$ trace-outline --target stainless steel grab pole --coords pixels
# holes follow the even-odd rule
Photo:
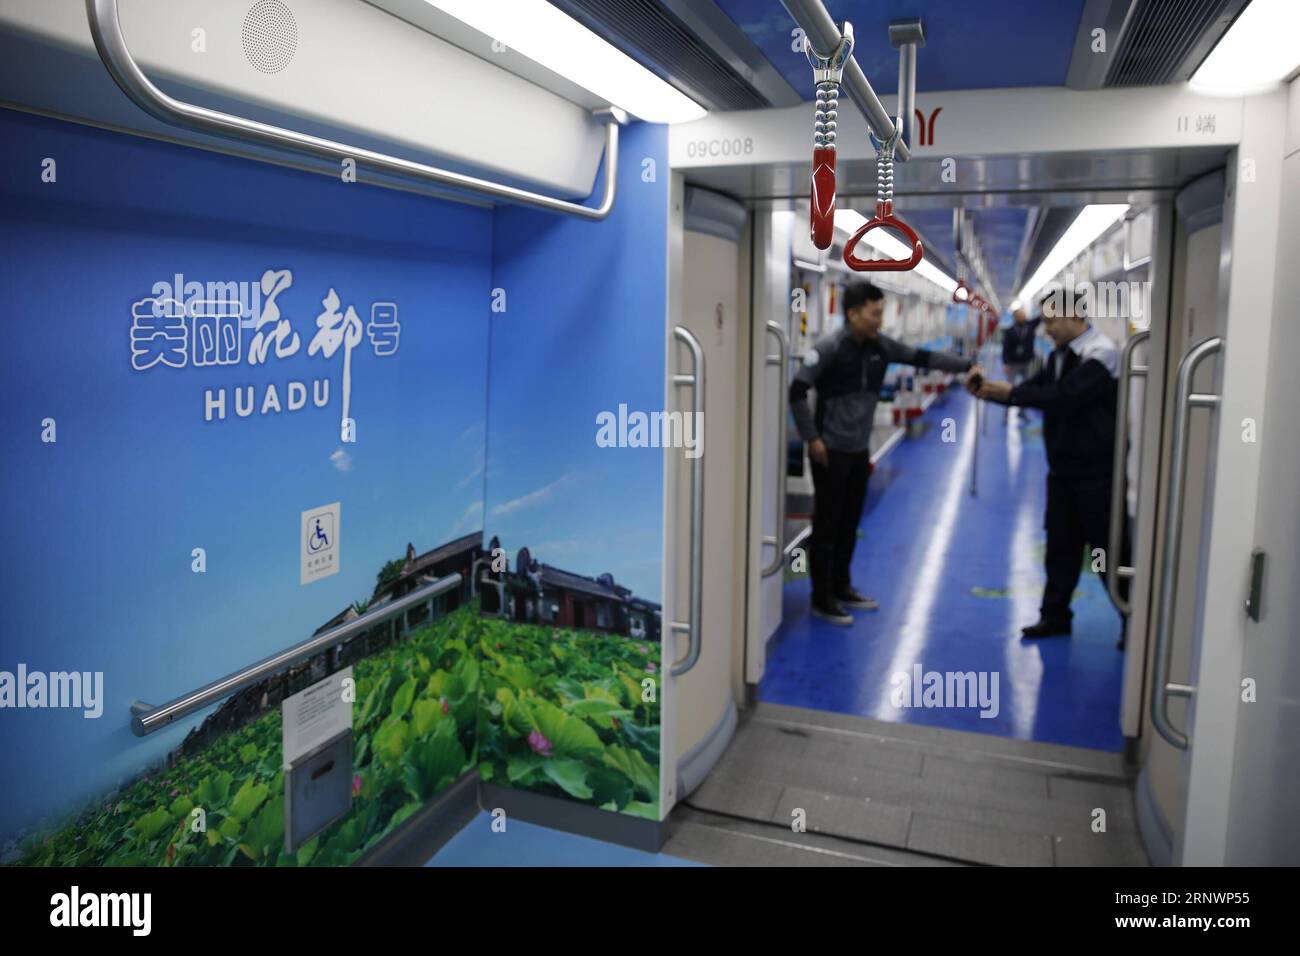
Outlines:
[[[915,76],[917,56],[915,43],[904,43],[899,48],[899,76],[898,113],[897,120],[902,129],[900,144],[906,144],[909,148],[913,140],[913,134],[915,123]]]
[[[334,161],[353,159],[358,165],[444,187],[469,191],[499,200],[593,220],[606,219],[615,203],[618,162],[619,125],[628,119],[622,111],[612,107],[595,111],[596,117],[606,124],[604,191],[599,205],[587,206],[361,148],[254,121],[178,100],[159,90],[140,69],[127,46],[121,28],[117,0],[86,0],[88,22],[97,50],[110,75],[128,97],[149,114],[166,123],[208,134],[302,153]]]
[[[1199,364],[1206,358],[1220,351],[1224,345],[1222,337],[1211,337],[1192,347],[1181,360],[1177,374],[1169,483],[1167,489],[1167,510],[1155,634],[1154,662],[1151,693],[1151,718],[1160,736],[1177,749],[1187,750],[1189,737],[1172,725],[1167,712],[1169,698],[1173,696],[1190,697],[1195,689],[1188,685],[1171,683],[1169,679],[1176,583],[1179,569],[1182,520],[1190,409],[1194,407],[1216,407],[1220,401],[1219,395],[1192,393],[1192,379]]]
[[[775,535],[763,537],[763,545],[772,545],[774,552],[772,561],[761,570],[762,577],[769,577],[782,569],[784,562],[784,554],[781,542],[784,536],[785,514],[785,487],[788,405],[788,390],[786,386],[789,346],[786,332],[777,321],[767,321],[766,331],[777,339],[778,347],[777,356],[766,356],[766,365],[776,365],[778,372],[778,432],[777,467],[775,487],[776,499],[776,518]]]
[[[827,57],[839,44],[842,35],[821,0],[781,0],[783,5],[808,38],[815,52]],[[843,71],[842,86],[857,105],[878,139],[885,141],[894,135],[895,125],[893,119],[889,116],[854,57],[850,56]],[[911,157],[907,144],[900,142],[895,151],[895,160],[904,161]]]
[[[1142,330],[1129,337],[1122,348],[1119,360],[1119,376],[1117,387],[1116,421],[1112,471],[1111,504],[1108,533],[1106,561],[1111,570],[1106,576],[1106,583],[1111,599],[1125,617],[1131,614],[1131,603],[1121,597],[1119,585],[1121,579],[1132,579],[1136,573],[1134,567],[1122,565],[1123,528],[1127,502],[1126,468],[1127,464],[1128,426],[1131,380],[1135,377],[1146,378],[1148,371],[1147,365],[1134,367],[1131,363],[1136,347],[1150,338],[1150,330]]]
[[[908,147],[912,145],[915,122],[915,87],[917,56],[917,48],[925,42],[924,27],[920,17],[891,21],[889,29],[891,46],[899,50],[898,94],[896,123],[901,127],[900,141]]]
[[[702,433],[705,408],[705,356],[699,341],[690,330],[680,325],[673,329],[676,340],[686,345],[693,356],[693,372],[689,374],[677,373],[673,379],[674,385],[692,387],[692,411],[694,416],[699,455],[691,461],[691,487],[690,568],[689,621],[672,621],[670,626],[673,633],[685,633],[688,638],[688,649],[685,658],[672,664],[671,673],[676,678],[692,669],[698,661],[701,650],[703,546],[704,471],[705,455]]]
[[[310,658],[343,641],[460,585],[462,581],[461,573],[453,573],[334,628],[160,706],[154,706],[136,700],[131,706],[133,732],[138,736],[146,736],[197,710],[240,691],[286,668]]]

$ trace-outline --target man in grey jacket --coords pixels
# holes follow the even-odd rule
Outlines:
[[[957,356],[915,349],[880,334],[884,309],[884,291],[867,281],[851,283],[843,295],[844,327],[816,341],[790,387],[790,404],[800,436],[809,447],[815,498],[811,545],[812,613],[823,620],[846,626],[853,622],[844,607],[875,609],[879,604],[852,588],[850,569],[870,471],[869,443],[878,396],[890,362],[954,372],[967,372],[973,363]],[[810,388],[816,388],[816,408],[810,410],[806,396]]]

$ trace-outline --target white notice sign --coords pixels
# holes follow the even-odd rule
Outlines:
[[[300,584],[306,584],[339,572],[340,502],[301,512],[300,555]]]
[[[353,672],[350,666],[287,698],[282,702],[282,722],[283,763],[286,768],[296,760],[336,735],[352,727]]]

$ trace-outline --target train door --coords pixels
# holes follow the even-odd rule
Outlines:
[[[1154,562],[1156,585],[1151,623],[1159,625],[1161,572],[1169,565],[1170,502],[1168,479],[1177,453],[1185,458],[1181,503],[1173,509],[1177,538],[1176,572],[1162,585],[1170,591],[1164,613],[1171,614],[1164,645],[1157,635],[1145,643],[1143,713],[1150,714],[1154,705],[1166,716],[1143,735],[1142,771],[1138,783],[1138,801],[1148,822],[1147,847],[1155,863],[1171,863],[1175,835],[1181,828],[1185,810],[1186,775],[1179,728],[1187,727],[1187,697],[1180,693],[1152,702],[1159,674],[1167,677],[1159,682],[1188,685],[1202,571],[1201,556],[1215,422],[1211,415],[1186,415],[1186,427],[1180,440],[1176,418],[1180,370],[1190,350],[1222,333],[1223,318],[1220,306],[1220,264],[1223,235],[1223,173],[1210,174],[1180,192],[1174,205],[1177,211],[1172,240],[1172,290],[1163,350],[1152,355],[1151,363],[1163,362],[1162,432],[1159,437],[1160,483]],[[1213,363],[1203,361],[1190,381],[1197,395],[1217,393]]]
[[[1273,329],[1264,408],[1273,411],[1260,422],[1261,476],[1254,535],[1255,549],[1247,582],[1248,601],[1242,673],[1259,684],[1253,700],[1240,703],[1229,806],[1240,809],[1230,815],[1225,863],[1234,864],[1295,865],[1300,847],[1300,826],[1294,809],[1300,801],[1300,761],[1294,735],[1297,701],[1294,689],[1300,681],[1300,657],[1295,632],[1300,609],[1300,497],[1296,493],[1296,475],[1300,473],[1300,444],[1295,439],[1295,423],[1289,412],[1300,407],[1300,377],[1294,374],[1295,356],[1300,355],[1300,326],[1292,318],[1295,303],[1300,300],[1300,271],[1281,268],[1273,301],[1273,315],[1285,317]],[[1284,166],[1277,262],[1282,265],[1300,263],[1300,85],[1293,84],[1291,96],[1292,137]]]
[[[1178,219],[1162,446],[1159,546],[1153,566],[1154,610],[1148,648],[1148,732],[1137,798],[1142,831],[1152,859],[1186,865],[1275,860],[1294,852],[1284,839],[1264,846],[1263,829],[1279,819],[1276,809],[1244,827],[1239,822],[1267,807],[1295,780],[1294,750],[1267,749],[1273,721],[1293,708],[1283,682],[1293,659],[1270,633],[1251,626],[1261,606],[1249,587],[1260,522],[1274,520],[1268,509],[1276,497],[1276,476],[1263,477],[1266,446],[1257,432],[1273,390],[1286,387],[1269,379],[1288,312],[1276,309],[1276,294],[1287,290],[1286,259],[1279,255],[1279,235],[1286,237],[1283,149],[1287,126],[1284,92],[1248,99],[1242,142],[1229,153],[1222,174],[1203,177],[1181,191],[1176,200]],[[1259,681],[1271,685],[1270,706],[1255,712]],[[1285,416],[1285,393],[1271,409]]]
[[[785,561],[788,389],[791,349],[791,252],[796,214],[788,210],[762,210],[755,213],[752,239],[753,283],[749,325],[750,347],[748,355],[750,424],[749,441],[753,452],[747,459],[749,498],[746,529],[746,606],[743,657],[743,685],[754,688],[763,676],[767,643],[781,624]]]
[[[671,253],[669,296],[681,305],[674,332],[677,361],[670,373],[679,384],[676,409],[699,411],[695,449],[667,448],[670,494],[667,568],[671,583],[673,621],[690,623],[691,651],[679,640],[672,695],[675,730],[665,732],[665,749],[674,748],[676,793],[669,801],[682,798],[698,785],[731,739],[738,715],[733,689],[734,642],[743,612],[743,540],[736,530],[743,526],[747,497],[748,379],[741,361],[748,347],[747,310],[742,281],[747,212],[743,205],[718,193],[682,186],[680,177],[674,177],[673,206],[680,204],[680,253]]]

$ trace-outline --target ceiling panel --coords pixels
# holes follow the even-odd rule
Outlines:
[[[898,53],[889,44],[888,25],[891,20],[921,16],[925,22],[926,44],[918,53],[917,91],[975,89],[1064,85],[1085,0],[848,0],[827,0],[825,7],[837,22],[848,18],[855,30],[855,56],[877,94],[894,94],[897,90]],[[792,49],[793,20],[778,0],[717,0],[717,4],[750,38],[788,82],[811,99],[812,72],[803,53]]]

